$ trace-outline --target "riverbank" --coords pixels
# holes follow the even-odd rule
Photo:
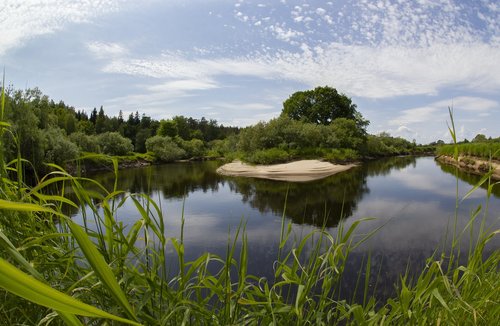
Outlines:
[[[289,163],[270,165],[251,165],[238,161],[226,164],[217,169],[217,173],[228,176],[237,176],[261,178],[273,180],[297,182],[306,182],[321,179],[334,174],[345,171],[357,165],[354,164],[338,165],[317,160],[301,160]]]
[[[488,172],[491,166],[493,171],[492,175],[492,179],[496,180],[500,180],[500,161],[494,160],[490,161],[483,159],[475,157],[467,156],[459,156],[457,160],[450,156],[445,155],[441,155],[434,158],[439,162],[450,165],[455,166],[466,172],[478,175],[483,175]]]

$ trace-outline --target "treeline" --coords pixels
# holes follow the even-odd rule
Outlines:
[[[382,133],[378,135],[368,135],[364,129],[359,127],[354,120],[343,118],[337,118],[327,125],[298,121],[286,116],[282,116],[266,122],[260,122],[253,126],[242,129],[239,135],[232,136],[216,143],[212,150],[217,154],[229,158],[237,158],[256,164],[266,164],[290,161],[294,159],[313,158],[320,158],[336,162],[354,161],[360,159],[412,154],[419,154],[432,152],[435,147],[421,146],[399,137],[393,137],[386,133]]]
[[[89,113],[74,108],[61,101],[56,103],[38,89],[18,90],[7,89],[3,119],[10,124],[9,131],[3,133],[3,154],[7,161],[20,157],[30,162],[35,170],[42,169],[45,163],[55,163],[61,165],[78,157],[83,153],[99,153],[124,156],[134,153],[147,153],[143,158],[164,162],[201,157],[224,157],[229,160],[237,158],[253,163],[269,164],[304,158],[320,158],[332,161],[351,161],[369,157],[376,157],[427,152],[433,148],[418,146],[413,142],[384,133],[370,136],[366,131],[369,121],[365,120],[349,98],[328,86],[292,94],[283,104],[283,110],[280,117],[242,129],[218,124],[216,120],[197,119],[179,116],[159,121],[137,111],[124,118],[122,111],[116,116],[107,116],[103,107],[95,108]]]
[[[253,126],[243,129],[238,136],[230,137],[214,146],[213,150],[226,157],[235,156],[252,163],[268,164],[302,158],[321,158],[332,161],[351,161],[365,158],[411,154],[416,154],[433,151],[433,147],[423,147],[399,137],[393,137],[386,133],[375,135],[367,134],[366,129],[369,123],[357,110],[357,106],[346,95],[338,93],[336,89],[327,86],[316,88],[312,90],[296,92],[284,101],[281,116],[268,122],[261,122]]]
[[[239,133],[239,128],[220,125],[216,120],[197,119],[177,116],[169,120],[158,121],[137,111],[131,114],[125,119],[121,111],[117,116],[107,116],[102,106],[99,110],[95,109],[88,114],[62,102],[55,102],[36,88],[22,91],[22,90],[5,89],[5,104],[1,119],[9,124],[8,132],[2,134],[2,153],[7,162],[19,157],[29,161],[35,170],[44,169],[44,163],[53,163],[60,164],[75,159],[83,152],[101,153],[112,155],[126,155],[132,152],[144,153],[148,151],[147,140],[156,136],[168,138],[180,149],[174,159],[205,155],[211,141],[225,138],[229,135]],[[152,141],[150,149],[155,149]]]

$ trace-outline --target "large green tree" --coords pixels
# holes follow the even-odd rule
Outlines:
[[[334,88],[327,86],[322,87],[317,87],[312,90],[294,92],[283,104],[282,116],[287,116],[295,120],[300,120],[306,122],[325,125],[331,124],[335,119],[344,118],[354,120],[360,128],[365,129],[369,122],[363,119],[361,115],[357,110],[356,104],[352,103],[352,100],[344,94],[340,93]]]

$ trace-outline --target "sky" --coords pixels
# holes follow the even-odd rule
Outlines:
[[[279,116],[283,102],[294,92],[328,85],[350,97],[364,117],[371,121],[367,131],[373,134],[385,132],[425,144],[440,139],[448,141],[449,107],[453,109],[458,138],[471,140],[478,132],[493,137],[500,137],[500,3],[495,0],[359,0],[305,1],[277,0],[273,1],[179,0],[160,1],[94,0],[74,1],[52,0],[2,0],[0,4],[0,66],[5,66],[6,82],[17,89],[37,87],[51,98],[88,112],[102,105],[107,115],[115,116],[121,109],[125,115],[138,111],[159,120],[181,115],[188,117],[214,119],[225,125],[247,126]]]

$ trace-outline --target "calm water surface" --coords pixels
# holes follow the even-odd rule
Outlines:
[[[384,225],[373,237],[353,252],[349,259],[343,287],[347,298],[352,295],[361,265],[369,251],[372,261],[372,274],[379,274],[376,284],[372,284],[378,297],[382,299],[392,294],[399,274],[409,267],[415,270],[421,269],[425,261],[442,242],[447,229],[453,228],[457,190],[459,198],[463,197],[479,179],[461,172],[456,179],[454,167],[442,166],[431,158],[398,157],[366,163],[351,170],[318,181],[303,183],[291,183],[250,178],[223,177],[214,173],[220,162],[181,163],[119,171],[119,188],[134,193],[147,193],[160,204],[164,212],[167,236],[180,238],[181,219],[183,208],[185,221],[184,233],[186,260],[193,260],[205,251],[225,256],[229,235],[233,235],[241,221],[245,221],[249,247],[249,273],[261,276],[273,276],[273,264],[277,256],[282,215],[293,224],[293,236],[298,239],[323,225],[334,235],[340,219],[348,227],[361,218],[370,217],[375,218],[358,226],[358,238],[378,227]],[[471,212],[479,206],[488,208],[486,224],[498,227],[500,214],[500,185],[487,203],[485,189],[478,189],[473,195],[461,202],[458,208],[458,230],[467,224]],[[126,225],[132,225],[139,215],[131,202],[120,208],[119,219]],[[113,173],[93,176],[111,188],[113,183]],[[488,251],[500,249],[500,243],[497,239],[488,246]],[[465,246],[468,242],[468,233],[463,242]]]

